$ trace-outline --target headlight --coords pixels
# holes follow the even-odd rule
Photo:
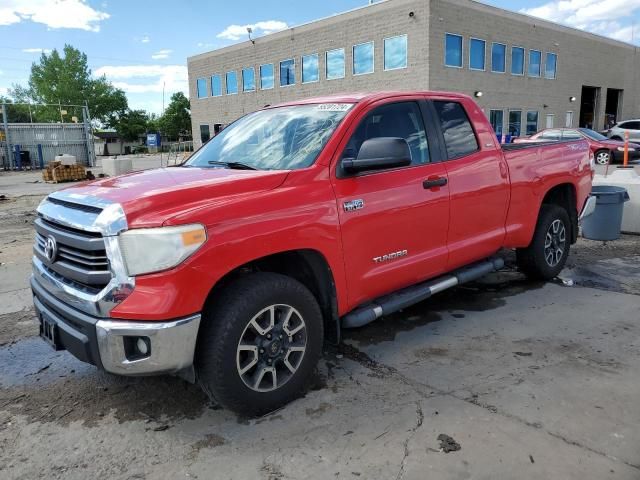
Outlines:
[[[206,230],[204,226],[199,224],[181,226],[140,229],[135,229],[124,232],[119,237],[119,242],[128,274],[134,276],[166,270],[177,266],[198,250],[207,240]]]

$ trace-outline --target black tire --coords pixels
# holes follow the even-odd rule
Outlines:
[[[605,149],[603,149],[595,152],[595,160],[597,165],[604,165],[613,164],[614,160],[614,156],[613,152]],[[601,160],[606,156],[607,160],[605,161]]]
[[[528,247],[516,251],[517,262],[519,269],[531,279],[540,280],[549,280],[555,278],[564,267],[570,250],[571,240],[571,224],[569,216],[565,209],[556,205],[542,205],[532,242]],[[560,224],[564,230],[564,240],[562,243],[559,238],[554,239],[554,235],[552,228]],[[552,243],[547,249],[547,235],[551,231]],[[558,256],[558,251],[555,247],[554,240],[562,250],[562,254]],[[548,261],[550,252],[554,253],[552,261]]]
[[[308,387],[322,351],[323,343],[323,322],[321,310],[313,294],[303,285],[294,279],[280,274],[262,272],[248,275],[231,283],[218,293],[211,307],[205,309],[198,338],[195,362],[197,379],[204,392],[215,402],[239,414],[251,417],[265,414],[281,407],[303,394]],[[249,325],[257,314],[266,309],[264,316],[258,317],[262,327],[268,328],[265,319],[274,318],[280,323],[290,310],[289,317],[301,320],[305,327],[300,334],[288,336],[294,329],[283,327],[276,329],[278,323],[267,333],[260,335],[254,327]],[[281,385],[270,391],[257,391],[248,385],[253,379],[260,378],[258,387],[272,388],[270,381],[275,385],[277,375],[281,375]],[[241,365],[242,355],[240,345],[241,338],[244,347],[248,344],[265,347],[246,354],[250,357]],[[301,342],[304,333],[305,352],[294,352],[290,349],[295,343],[287,343],[293,338]],[[282,352],[276,358],[269,355],[275,342]],[[245,375],[240,372],[254,360],[258,362]],[[282,373],[264,374],[265,369],[282,369]],[[297,369],[292,374],[287,366],[297,362]],[[271,314],[270,306],[277,306]],[[254,334],[256,339],[247,341]]]

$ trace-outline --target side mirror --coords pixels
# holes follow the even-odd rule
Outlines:
[[[346,158],[342,160],[341,165],[344,170],[349,173],[355,173],[372,170],[377,170],[407,166],[411,164],[411,152],[408,144],[406,140],[402,138],[386,137],[379,137],[366,140],[362,145],[358,153],[357,158]]]

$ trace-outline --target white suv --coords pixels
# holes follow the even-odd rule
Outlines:
[[[635,142],[640,142],[640,120],[627,120],[617,124],[613,127],[607,132],[607,136],[612,139],[624,141],[625,137],[625,132],[629,132],[629,140]]]

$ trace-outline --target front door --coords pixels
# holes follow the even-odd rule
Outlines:
[[[333,182],[338,205],[349,294],[349,305],[353,308],[368,300],[437,275],[446,271],[447,255],[447,233],[449,218],[449,193],[444,165],[438,162],[425,128],[423,114],[424,103],[415,98],[407,97],[407,101],[381,102],[371,107],[345,136],[344,148],[340,149],[334,167]],[[408,141],[412,157],[412,164],[406,167],[347,176],[341,172],[339,165],[342,158],[356,156],[364,140],[377,137],[400,137]],[[436,179],[441,186],[432,187]]]

